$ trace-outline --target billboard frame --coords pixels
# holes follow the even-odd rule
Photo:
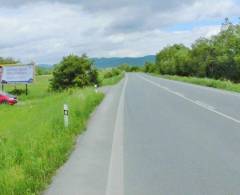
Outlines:
[[[1,77],[0,79],[2,87],[2,91],[4,91],[4,86],[7,85],[15,85],[15,90],[16,88],[16,84],[24,84],[25,86],[25,94],[28,95],[28,85],[34,82],[35,81],[36,73],[35,75],[36,71],[36,65],[33,61],[33,63],[25,64],[0,64],[0,70],[3,70],[3,67],[20,66],[33,66],[33,81],[31,82],[10,82],[4,83],[1,81]],[[2,76],[2,74],[1,74],[2,72],[0,72],[0,76]]]

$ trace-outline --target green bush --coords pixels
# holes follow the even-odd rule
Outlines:
[[[60,63],[55,66],[53,73],[53,77],[51,81],[51,88],[54,90],[59,90],[66,89],[70,87],[83,87],[93,85],[98,83],[97,75],[98,73],[93,64],[93,61],[89,59],[86,55],[82,55],[81,57],[74,55],[70,55],[68,56],[63,58],[63,59]]]
[[[109,78],[120,75],[121,73],[122,72],[118,69],[116,68],[112,68],[114,69],[108,70],[106,71],[103,76],[105,79],[108,78]]]
[[[47,68],[49,67],[41,67],[37,66],[36,69],[36,75],[48,75],[52,74],[52,68],[51,67]]]
[[[146,62],[143,68],[143,71],[147,73],[152,73],[156,72],[156,65],[155,64],[150,62]]]

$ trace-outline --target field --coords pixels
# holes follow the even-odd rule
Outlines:
[[[165,75],[151,74],[154,76],[159,76],[163,78],[168,79],[180,81],[194,84],[211,87],[221,89],[227,90],[229,91],[240,92],[240,84],[231,82],[231,81],[222,80],[218,80],[206,78],[187,77],[177,76]]]
[[[90,115],[95,108],[101,101],[104,95],[100,93],[95,93],[94,88],[77,89],[73,89],[60,93],[53,93],[48,90],[49,76],[38,76],[36,83],[29,86],[29,96],[22,94],[19,98],[20,102],[16,106],[0,105],[0,195],[28,195],[39,194],[49,182],[56,169],[62,165],[68,157],[70,152],[74,145],[76,136],[85,130],[87,121]],[[69,104],[70,116],[70,123],[69,128],[64,128],[63,121],[63,103]],[[7,91],[12,91],[14,87],[7,87]],[[17,89],[24,88],[24,86],[17,86]]]

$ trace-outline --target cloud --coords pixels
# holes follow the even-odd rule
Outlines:
[[[220,22],[225,16],[237,16],[240,11],[238,4],[232,0],[215,0],[209,1],[185,0],[181,1],[173,0],[164,1],[152,0],[147,1],[143,0],[134,0],[130,1],[124,0],[113,1],[105,0],[92,1],[80,0],[60,0],[50,1],[16,0],[8,1],[0,0],[0,56],[11,56],[25,61],[30,60],[34,60],[44,63],[54,63],[60,60],[62,56],[71,53],[81,54],[86,53],[92,56],[137,56],[155,53],[164,46],[175,43],[183,43],[189,45],[196,39],[201,36],[205,37],[219,32],[220,26],[215,24],[201,25],[194,26],[195,22],[216,19]],[[191,25],[191,29],[170,30],[168,29],[178,24]]]

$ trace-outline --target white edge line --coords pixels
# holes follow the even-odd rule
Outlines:
[[[213,109],[205,106],[196,102],[196,101],[181,95],[174,91],[170,90],[171,89],[166,90],[165,87],[157,83],[146,78],[142,76],[138,75],[140,78],[160,88],[169,92],[170,93],[182,98],[192,103],[209,111],[214,112],[214,113],[219,115],[225,118],[233,121],[239,124],[240,124],[240,120],[239,120],[228,115]]]
[[[106,195],[122,195],[124,194],[124,190],[123,171],[124,170],[123,166],[123,142],[124,126],[123,128],[124,120],[124,116],[123,118],[124,110],[124,102],[126,86],[127,86],[128,77],[126,76],[119,101],[117,112],[115,125],[113,139],[111,155],[110,163],[109,168],[107,184],[106,189]]]
[[[199,88],[206,90],[212,91],[226,95],[230,96],[234,96],[235,97],[240,98],[240,93],[235,91],[226,90],[219,88],[218,88],[207,86],[191,83],[182,81],[174,80],[161,77],[156,77],[159,79],[176,83],[184,84]],[[147,75],[150,77],[155,77],[157,76]]]

